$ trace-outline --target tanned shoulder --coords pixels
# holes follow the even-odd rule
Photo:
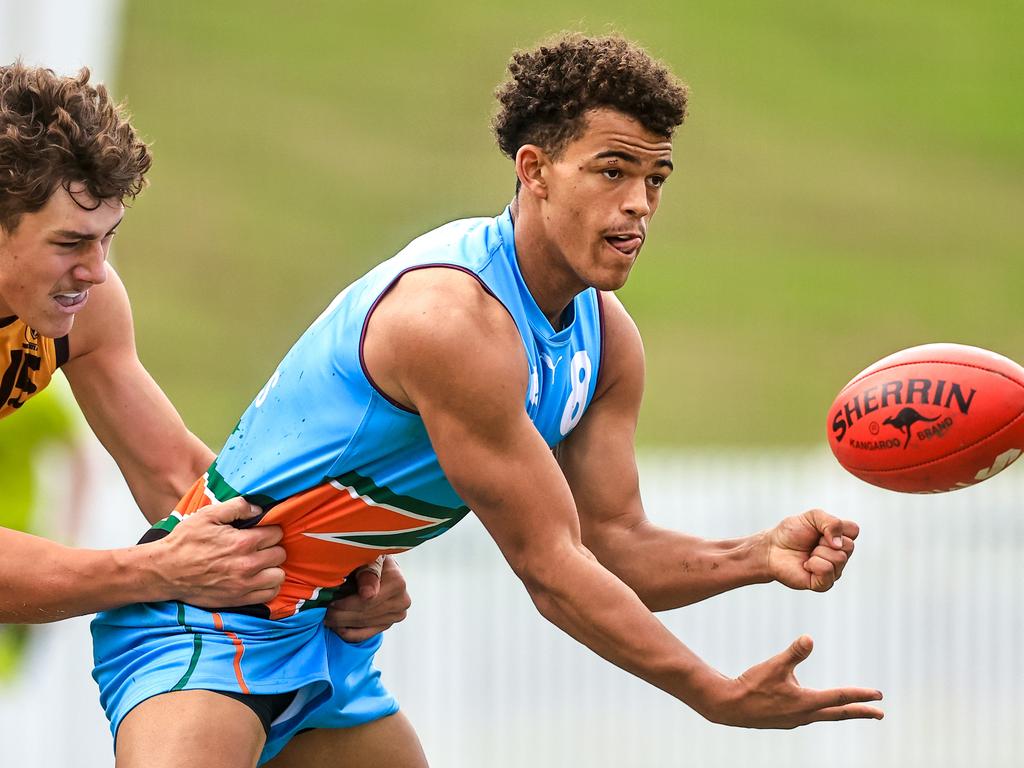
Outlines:
[[[466,388],[490,386],[497,395],[511,388],[523,402],[528,381],[526,358],[515,324],[505,307],[471,274],[453,268],[431,267],[411,271],[402,276],[381,300],[368,320],[363,359],[374,382],[390,397],[405,407],[416,410],[417,390],[434,393],[456,388],[466,393]]]

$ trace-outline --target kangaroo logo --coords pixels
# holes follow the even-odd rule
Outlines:
[[[936,421],[941,417],[937,416],[932,418],[925,417],[914,409],[909,407],[905,407],[894,417],[886,418],[882,423],[886,425],[890,425],[904,433],[906,438],[903,446],[904,450],[909,444],[911,437],[911,426],[916,423],[921,422],[932,422]]]

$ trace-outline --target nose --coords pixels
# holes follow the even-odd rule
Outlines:
[[[648,196],[648,189],[645,179],[637,179],[632,183],[626,185],[625,197],[623,201],[622,209],[623,213],[635,218],[644,218],[650,215],[651,211],[651,206]]]
[[[107,246],[101,241],[97,240],[81,246],[81,257],[72,272],[73,277],[78,281],[95,285],[103,284],[107,278]]]

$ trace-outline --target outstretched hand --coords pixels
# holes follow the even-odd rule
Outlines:
[[[795,667],[809,656],[813,648],[813,639],[805,635],[797,639],[783,652],[749,669],[737,678],[721,685],[714,701],[701,712],[708,719],[721,724],[741,727],[789,729],[815,722],[854,719],[883,719],[883,710],[865,703],[882,699],[882,693],[875,689],[852,687],[818,690],[801,687],[795,675]]]
[[[768,532],[768,567],[772,578],[793,589],[809,589],[819,592],[827,591],[841,575],[854,550],[854,541],[860,532],[856,522],[841,520],[817,508],[799,515],[788,517]]]

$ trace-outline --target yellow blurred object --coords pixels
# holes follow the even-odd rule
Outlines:
[[[62,393],[62,386],[48,388],[30,400],[15,413],[0,421],[0,489],[0,526],[30,533],[41,533],[40,528],[53,527],[53,521],[40,519],[37,466],[40,456],[49,448],[62,446],[75,454],[76,416],[67,396]],[[0,684],[10,679],[17,673],[31,634],[30,627],[19,625],[0,625]],[[70,517],[71,532],[76,528],[77,514]],[[69,483],[69,478],[62,476],[53,480],[59,484]]]

